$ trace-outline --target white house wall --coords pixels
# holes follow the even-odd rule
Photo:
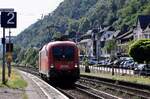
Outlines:
[[[85,39],[83,40],[82,40],[79,42],[80,46],[81,49],[79,50],[84,50],[85,49],[85,54],[90,57],[93,57],[93,43],[92,39]],[[82,49],[83,47],[84,49]]]

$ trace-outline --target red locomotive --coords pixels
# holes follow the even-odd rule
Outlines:
[[[39,53],[39,71],[42,78],[47,78],[51,81],[58,81],[56,80],[63,81],[69,81],[73,83],[78,80],[80,75],[79,70],[79,57],[78,48],[74,42],[68,41],[54,41],[56,42],[51,42],[47,44],[43,47]]]

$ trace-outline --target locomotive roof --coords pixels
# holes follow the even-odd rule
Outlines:
[[[49,42],[48,45],[52,45],[53,47],[53,45],[62,44],[67,44],[76,45],[74,42],[70,41],[55,41],[53,42]]]
[[[71,41],[53,41],[55,42],[50,42],[47,44],[43,46],[42,50],[49,49],[49,47],[50,47],[61,44],[65,44],[77,46],[75,45],[77,44]]]

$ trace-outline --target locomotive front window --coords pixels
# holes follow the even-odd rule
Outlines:
[[[70,61],[74,59],[74,48],[73,47],[65,46],[61,47],[63,46],[59,47],[54,47],[53,50],[53,56],[55,60],[65,60]]]
[[[72,47],[64,47],[64,51],[65,59],[70,60],[72,60],[74,57],[74,48]]]
[[[60,60],[62,58],[63,50],[62,48],[58,47],[54,47],[53,50],[53,55],[54,59]]]

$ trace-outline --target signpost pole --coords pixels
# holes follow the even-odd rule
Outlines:
[[[2,83],[5,84],[5,28],[3,28],[3,60],[2,73]]]
[[[11,62],[8,62],[8,77],[10,77],[11,71]],[[11,39],[11,32],[9,28],[9,52],[12,53],[10,50],[11,48],[10,49]]]
[[[0,8],[0,10],[1,14],[0,17],[1,21],[0,19],[1,23],[0,21],[1,26],[3,29],[3,37],[2,41],[3,45],[3,59],[2,74],[2,83],[5,84],[6,83],[5,80],[5,46],[6,42],[5,37],[5,28],[16,28],[17,24],[16,26],[17,22],[17,12],[12,12],[15,10],[10,8],[6,9]],[[12,59],[12,56],[9,55],[9,59]],[[9,45],[10,47],[10,44]],[[11,63],[11,60],[10,61]]]

